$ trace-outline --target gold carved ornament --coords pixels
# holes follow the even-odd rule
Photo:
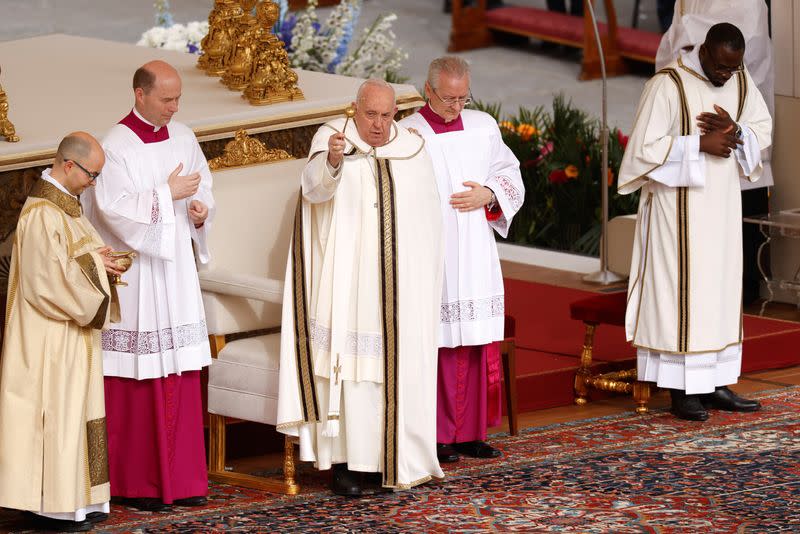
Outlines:
[[[4,137],[9,142],[17,142],[21,139],[16,134],[15,126],[13,124],[8,118],[9,105],[7,95],[0,84],[0,137]]]
[[[269,149],[262,143],[256,139],[250,138],[244,129],[236,131],[234,139],[226,144],[223,155],[209,160],[209,168],[212,170],[273,162],[284,160],[294,159],[287,151],[275,148]]]
[[[295,71],[290,68],[288,55],[283,42],[273,34],[273,28],[279,16],[279,7],[270,0],[246,0],[216,0],[209,17],[209,32],[201,42],[203,53],[198,60],[197,66],[211,76],[222,76],[221,82],[231,89],[243,91],[243,96],[254,106],[303,99],[304,95],[297,85],[298,77]],[[255,5],[256,19],[250,14]]]

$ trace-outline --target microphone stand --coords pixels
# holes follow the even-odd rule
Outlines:
[[[607,240],[608,218],[608,187],[607,183],[608,169],[608,152],[609,132],[607,122],[607,80],[605,58],[596,17],[592,0],[587,0],[585,4],[589,11],[599,54],[601,71],[602,85],[601,138],[601,152],[602,156],[600,184],[601,190],[601,219],[600,254],[600,270],[583,276],[584,281],[603,285],[607,285],[622,281],[626,278],[608,270],[608,245]]]

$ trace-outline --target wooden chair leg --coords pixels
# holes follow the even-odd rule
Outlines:
[[[501,343],[501,350],[503,369],[506,404],[506,408],[509,424],[509,431],[512,436],[516,436],[519,432],[517,404],[516,382],[515,343],[513,340],[508,340]]]
[[[576,372],[574,383],[575,397],[574,401],[576,405],[583,406],[588,402],[588,381],[591,377],[591,370],[593,350],[593,342],[596,326],[595,324],[586,322],[586,327],[584,344],[582,349],[579,368]]]
[[[217,358],[218,354],[224,347],[226,343],[225,336],[223,335],[218,335],[211,334],[209,337],[209,341],[212,358]]]
[[[225,471],[226,439],[225,428],[225,417],[214,414],[209,414],[209,438],[208,467],[209,473],[220,473]]]
[[[637,413],[642,415],[647,414],[649,410],[647,405],[651,394],[650,387],[650,383],[646,382],[636,381],[633,386],[633,396],[637,405],[636,410]]]
[[[286,489],[286,493],[290,495],[294,495],[298,493],[300,488],[296,481],[295,474],[294,444],[297,439],[286,436],[285,438],[284,451],[284,482]]]

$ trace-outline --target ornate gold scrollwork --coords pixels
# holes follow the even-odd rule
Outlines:
[[[0,137],[5,137],[6,141],[11,142],[17,142],[21,139],[16,134],[15,126],[13,124],[8,118],[9,105],[7,95],[0,84]]]
[[[235,134],[235,138],[226,144],[223,155],[215,158],[209,161],[209,168],[213,170],[272,162],[283,160],[294,159],[287,151],[275,148],[269,149],[262,143],[256,139],[250,138],[245,130],[238,130]]]

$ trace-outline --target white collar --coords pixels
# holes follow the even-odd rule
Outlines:
[[[46,181],[53,185],[61,191],[72,197],[77,199],[78,197],[69,192],[63,185],[51,176],[51,168],[46,168],[42,173],[41,178]]]
[[[153,127],[154,128],[153,132],[158,132],[161,128],[161,126],[157,126],[151,123],[151,122],[147,120],[136,110],[135,105],[132,110],[136,117],[138,118],[145,123]]]

